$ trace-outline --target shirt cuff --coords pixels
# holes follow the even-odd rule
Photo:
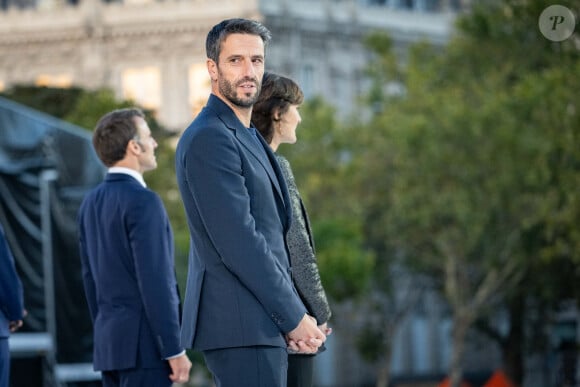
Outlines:
[[[170,360],[181,356],[185,354],[186,352],[184,349],[183,351],[175,355],[167,357],[165,360]]]

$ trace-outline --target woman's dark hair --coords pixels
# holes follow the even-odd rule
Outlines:
[[[274,122],[279,121],[279,117],[286,113],[291,105],[300,105],[304,99],[303,93],[298,84],[289,78],[272,73],[266,72],[263,77],[261,91],[258,99],[253,107],[252,116],[252,122],[256,128],[269,144],[272,140],[274,131]]]
[[[112,111],[100,118],[95,128],[93,135],[93,146],[98,156],[105,166],[110,167],[125,157],[126,149],[130,140],[136,139],[138,135],[135,121],[135,117],[145,118],[144,114],[140,109],[134,108],[126,108]]]
[[[264,48],[271,39],[271,32],[263,25],[257,21],[239,18],[225,20],[214,26],[209,32],[206,38],[206,53],[207,57],[217,63],[219,62],[219,57],[222,42],[231,34],[247,34],[260,36],[264,44]]]

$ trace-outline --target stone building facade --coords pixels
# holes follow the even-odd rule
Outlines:
[[[427,0],[404,1],[394,0],[319,0],[315,1],[303,0],[271,0],[260,2],[260,10],[268,27],[272,30],[273,38],[267,63],[272,69],[288,75],[299,81],[307,97],[320,96],[333,105],[340,114],[348,114],[356,111],[357,98],[369,88],[363,72],[370,56],[362,44],[364,36],[372,31],[387,31],[393,40],[394,49],[402,59],[408,45],[419,40],[426,40],[438,45],[444,44],[450,37],[454,20],[459,10],[466,7],[449,1]]]
[[[459,0],[260,0],[168,0],[164,1],[146,0],[103,1],[95,0],[0,0],[0,91],[20,83],[65,87],[73,85],[88,88],[109,87],[118,98],[129,98],[156,112],[158,118],[167,128],[182,130],[205,102],[210,89],[205,63],[205,36],[210,27],[222,19],[230,17],[246,17],[261,20],[272,30],[274,38],[268,52],[267,68],[291,76],[300,81],[307,97],[320,95],[335,106],[339,112],[348,113],[354,110],[358,95],[366,88],[363,71],[367,56],[361,42],[363,35],[373,29],[389,31],[401,51],[410,42],[423,38],[442,44],[448,38],[454,16],[462,6]]]
[[[124,2],[106,3],[96,0],[82,0],[78,5],[44,1],[33,7],[9,7],[0,13],[0,90],[21,83],[63,87],[74,85],[89,88],[107,87],[113,89],[117,97],[136,100],[142,105],[156,111],[159,120],[170,129],[183,129],[206,99],[210,89],[205,63],[205,38],[208,30],[222,19],[237,16],[259,19],[258,3],[251,0],[185,0],[149,1],[133,0]]]

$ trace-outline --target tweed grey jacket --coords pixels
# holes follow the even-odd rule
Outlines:
[[[275,154],[287,184],[292,207],[292,223],[287,234],[287,238],[294,283],[297,290],[310,314],[317,320],[317,324],[320,325],[328,321],[331,316],[331,311],[321,280],[316,260],[314,242],[307,213],[297,188],[291,168],[287,159],[280,155]]]

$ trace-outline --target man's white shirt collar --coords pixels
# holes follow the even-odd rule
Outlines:
[[[108,173],[121,173],[129,175],[136,179],[143,187],[147,187],[142,175],[138,172],[132,169],[123,167],[112,167],[108,168]]]

